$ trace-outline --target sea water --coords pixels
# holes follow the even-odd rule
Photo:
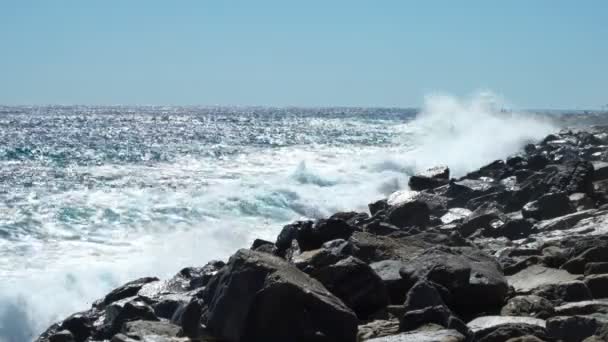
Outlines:
[[[437,164],[448,164],[454,177],[520,150],[524,145],[558,129],[552,120],[531,113],[505,112],[494,97],[476,96],[463,101],[449,96],[429,96],[422,109],[382,108],[313,108],[126,106],[42,106],[0,107],[0,342],[29,341],[52,323],[87,307],[114,287],[139,276],[169,277],[185,266],[202,265],[212,259],[226,259],[235,249],[248,246],[255,237],[273,240],[284,224],[300,218],[322,218],[338,211],[367,211],[367,204],[406,187],[409,175]]]

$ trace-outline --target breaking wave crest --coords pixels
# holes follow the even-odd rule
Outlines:
[[[211,259],[226,258],[237,248],[246,246],[256,237],[273,240],[283,224],[295,219],[324,217],[341,210],[366,211],[368,203],[407,186],[407,178],[417,171],[439,164],[449,164],[453,175],[460,175],[493,160],[518,151],[525,144],[557,129],[553,122],[537,115],[501,111],[501,104],[494,95],[479,94],[465,100],[446,95],[428,96],[419,114],[410,121],[409,116],[393,113],[356,111],[350,114],[314,115],[310,118],[275,114],[277,122],[262,116],[234,113],[223,121],[211,115],[186,113],[150,126],[157,135],[162,124],[168,143],[152,146],[141,123],[151,121],[145,114],[131,123],[124,118],[91,116],[102,126],[91,128],[93,132],[100,132],[119,120],[121,132],[134,135],[132,140],[144,142],[137,146],[153,147],[168,158],[158,159],[140,158],[141,151],[120,150],[122,155],[133,152],[136,157],[98,163],[36,163],[37,158],[3,160],[1,177],[11,190],[0,193],[0,277],[0,342],[18,342],[30,340],[50,324],[73,312],[84,309],[114,286],[136,277],[149,275],[170,276],[185,266],[200,265]],[[81,154],[95,161],[94,142],[74,141],[70,145],[83,150],[66,150],[70,159]],[[191,135],[184,138],[182,127],[186,121],[214,124],[203,136],[205,141],[192,140],[199,127],[190,123]],[[48,146],[65,145],[61,140],[66,136],[55,123],[46,133]],[[230,147],[232,152],[219,156],[209,154],[219,144]],[[0,142],[12,151],[19,147],[0,134]],[[258,136],[275,143],[262,147],[257,143],[251,146],[248,141],[259,141]],[[222,142],[222,132],[236,132],[228,143]]]

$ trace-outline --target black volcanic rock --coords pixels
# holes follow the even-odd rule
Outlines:
[[[360,319],[365,319],[372,314],[385,307],[389,304],[389,296],[385,285],[381,278],[376,274],[370,266],[358,259],[353,257],[348,257],[345,259],[341,260],[334,264],[314,270],[309,275],[318,280],[331,292],[343,301],[348,307],[352,308]]]
[[[575,208],[570,201],[570,198],[564,193],[549,193],[542,196],[536,200],[527,204],[523,207],[522,212],[524,218],[533,218],[537,220],[544,220],[566,215],[575,211]]]
[[[186,267],[170,279],[143,278],[128,283],[112,291],[87,310],[72,315],[48,328],[36,342],[79,342],[108,340],[114,342],[198,340],[203,341],[354,341],[358,338],[371,341],[468,341],[503,342],[600,341],[608,336],[608,172],[608,125],[585,130],[565,130],[548,137],[537,144],[528,144],[520,154],[487,164],[459,179],[449,180],[448,167],[435,169],[409,178],[411,190],[404,189],[369,205],[370,215],[355,211],[343,211],[315,221],[298,221],[283,227],[275,242],[256,239],[249,250],[239,250],[227,262],[213,261],[201,267]]]
[[[450,172],[449,168],[446,166],[438,166],[434,167],[410,177],[408,184],[410,189],[419,191],[420,190],[430,189],[438,187],[447,184],[449,180]]]
[[[142,287],[146,284],[154,281],[158,281],[159,279],[155,277],[145,277],[127,283],[118,288],[115,289],[107,295],[106,295],[101,304],[104,306],[116,301],[129,297],[136,295]]]
[[[345,221],[340,219],[321,219],[317,221],[312,225],[307,225],[298,230],[298,233],[296,239],[301,250],[304,251],[319,248],[325,242],[337,239],[348,239],[356,229]]]
[[[321,284],[282,259],[263,253],[241,249],[231,257],[227,264],[209,283],[203,299],[208,305],[207,326],[214,336],[229,341],[261,341],[312,340],[321,336],[334,341],[356,341],[357,319],[353,312]]]
[[[414,282],[424,280],[439,284],[449,291],[453,299],[449,305],[455,312],[469,315],[488,310],[498,310],[502,305],[508,290],[507,282],[498,264],[493,258],[479,250],[468,247],[443,247],[429,249],[406,265],[400,272],[401,276],[405,279]]]
[[[411,227],[424,227],[429,223],[430,215],[430,210],[427,204],[419,201],[413,201],[400,204],[391,208],[387,214],[388,222],[400,228]]]

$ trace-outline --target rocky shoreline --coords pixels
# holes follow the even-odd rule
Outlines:
[[[496,341],[608,341],[608,126],[594,126],[583,130],[564,130],[526,147],[519,155],[493,162],[459,179],[450,178],[449,167],[439,166],[412,177],[409,190],[400,191],[369,205],[370,213],[342,212],[323,220],[295,222],[284,227],[275,242],[256,240],[250,249],[240,249],[226,261],[212,261],[201,267],[187,267],[167,281],[152,277],[137,279],[112,291],[86,311],[75,314],[52,326],[36,340],[40,342],[231,341],[385,341],[419,342]]]

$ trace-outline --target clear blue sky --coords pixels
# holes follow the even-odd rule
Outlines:
[[[57,1],[0,0],[0,104],[184,104],[408,106],[420,106],[425,94],[440,91],[463,96],[479,89],[491,89],[519,107],[536,108],[597,108],[608,103],[608,0],[567,1],[563,0],[457,1],[356,1],[262,1],[154,1],[150,0],[82,1]]]

